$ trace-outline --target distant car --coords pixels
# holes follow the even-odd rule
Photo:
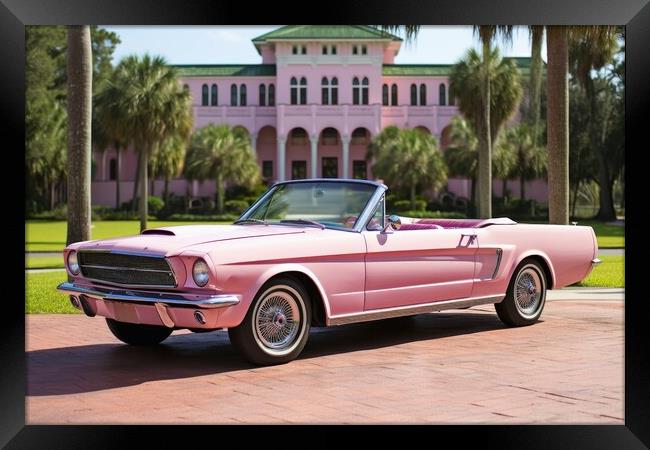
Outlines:
[[[57,288],[69,294],[71,303],[89,316],[104,316],[112,333],[123,342],[134,344],[159,344],[176,329],[203,331],[227,328],[232,342],[250,362],[261,365],[284,363],[298,357],[307,342],[310,326],[331,326],[494,303],[499,318],[509,326],[531,325],[539,318],[544,307],[547,289],[558,288],[583,280],[598,262],[596,237],[591,227],[575,226],[518,224],[507,218],[481,220],[419,219],[386,215],[385,184],[363,180],[315,179],[276,183],[231,225],[192,225],[149,229],[136,236],[74,243],[63,250],[69,279]]]

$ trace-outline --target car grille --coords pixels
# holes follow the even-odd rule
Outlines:
[[[134,286],[149,286],[176,287],[176,280],[166,259],[159,257],[102,252],[89,252],[79,251],[78,259],[82,275],[87,278],[110,283]]]

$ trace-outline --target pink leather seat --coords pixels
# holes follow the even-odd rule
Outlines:
[[[482,219],[421,219],[415,224],[419,225],[430,224],[438,225],[444,228],[471,228],[475,227],[483,221]]]
[[[405,223],[407,224],[402,224],[400,228],[399,227],[399,231],[417,230],[424,229],[438,229],[442,228],[442,227],[436,224],[432,224],[410,223]]]

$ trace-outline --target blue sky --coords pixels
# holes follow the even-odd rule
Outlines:
[[[119,34],[122,43],[117,46],[114,56],[114,63],[129,54],[142,54],[147,53],[164,56],[170,64],[259,64],[261,59],[251,42],[252,38],[280,27],[276,26],[103,26]],[[479,47],[470,26],[424,26],[415,42],[403,44],[395,63],[430,64],[438,64],[453,63],[462,57],[469,47]],[[516,29],[512,45],[498,44],[504,56],[530,56],[530,43],[527,29],[524,27]],[[542,55],[546,60],[546,49],[544,44]]]

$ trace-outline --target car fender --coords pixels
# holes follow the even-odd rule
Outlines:
[[[554,287],[556,284],[556,277],[554,267],[552,263],[550,258],[547,253],[541,250],[537,249],[529,249],[519,254],[510,268],[508,280],[511,280],[513,275],[516,268],[521,262],[527,258],[532,257],[538,257],[542,259],[546,264],[549,270],[551,278],[549,285]]]

